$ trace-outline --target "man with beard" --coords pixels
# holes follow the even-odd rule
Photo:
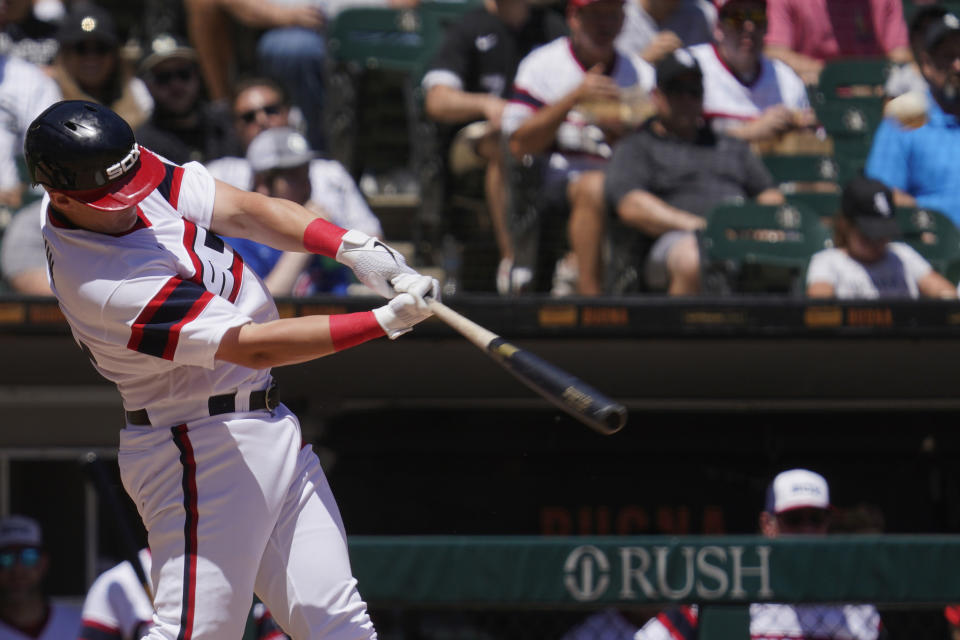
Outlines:
[[[218,109],[204,99],[202,82],[196,62],[196,51],[174,35],[162,34],[154,38],[140,65],[140,72],[154,100],[154,110],[150,118],[134,131],[138,141],[175,163],[180,164],[192,161],[204,162],[228,155],[238,154],[241,148],[235,137],[229,113],[223,109]]]
[[[893,187],[895,205],[925,207],[941,211],[958,224],[960,220],[960,116],[960,18],[949,12],[928,26],[924,38],[924,50],[919,61],[920,69],[928,83],[926,124],[909,130],[893,120],[885,120],[877,129],[865,169],[866,175]]]

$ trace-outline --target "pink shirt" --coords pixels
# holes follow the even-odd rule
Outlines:
[[[901,0],[767,0],[768,30],[765,41],[767,45],[779,45],[821,61],[844,57],[884,56],[897,47],[908,47],[908,36]]]

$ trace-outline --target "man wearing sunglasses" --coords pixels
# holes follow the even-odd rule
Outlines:
[[[617,236],[618,269],[624,274],[637,273],[635,290],[664,291],[673,296],[698,294],[701,286],[699,249],[695,232],[706,227],[706,214],[719,202],[752,199],[761,204],[783,204],[783,197],[763,164],[745,141],[714,133],[705,123],[703,110],[704,92],[703,72],[688,49],[677,49],[656,66],[657,86],[652,95],[657,114],[636,133],[617,144],[606,171],[606,199],[622,225]]]
[[[139,66],[139,74],[146,83],[155,105],[149,120],[135,130],[135,135],[144,145],[177,164],[193,161],[203,162],[229,155],[236,155],[240,149],[228,111],[223,105],[208,102],[205,98],[195,50],[181,38],[172,34],[157,34],[149,44]]]
[[[42,531],[38,522],[25,516],[12,515],[0,521],[0,640],[58,640],[75,638],[80,628],[80,614],[77,610],[51,601],[43,592],[43,581],[48,569],[48,558],[42,547]]]
[[[763,55],[763,41],[767,26],[766,0],[725,0],[718,9],[718,21],[713,33],[713,41],[689,48],[704,72],[704,115],[715,131],[753,142],[774,142],[781,134],[814,124],[814,117],[803,81],[789,66],[778,60],[773,60]]]
[[[881,624],[879,614],[874,606],[865,604],[811,605],[795,605],[772,603],[752,603],[749,610],[750,619],[749,638],[757,640],[775,638],[802,640],[876,640],[880,635]],[[759,516],[760,533],[769,538],[788,536],[822,536],[828,533],[832,508],[828,483],[822,475],[806,469],[796,468],[780,472],[768,487],[764,510]],[[698,607],[684,605],[660,613],[645,624],[635,636],[635,640],[691,640],[697,637],[699,624]]]

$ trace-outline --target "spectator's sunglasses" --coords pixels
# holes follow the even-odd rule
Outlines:
[[[82,41],[69,45],[68,49],[78,55],[86,55],[90,54],[103,55],[107,55],[115,50],[114,46],[101,41]]]
[[[236,116],[246,124],[251,124],[255,121],[257,116],[261,111],[268,116],[274,116],[279,114],[283,107],[280,103],[271,104],[265,105],[261,107],[238,113]]]
[[[758,7],[752,8],[736,8],[725,11],[721,21],[735,28],[740,28],[745,22],[750,21],[759,29],[767,28],[767,19],[765,10]]]
[[[167,85],[175,79],[186,82],[194,78],[194,69],[190,66],[185,66],[180,68],[166,71],[161,71],[153,72],[152,76],[155,82],[160,85]]]
[[[41,555],[40,550],[34,547],[22,547],[24,548],[8,549],[0,551],[0,570],[12,568],[17,563],[24,567],[29,568],[35,567],[39,563]]]

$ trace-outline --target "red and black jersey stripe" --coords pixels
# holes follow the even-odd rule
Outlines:
[[[165,177],[157,187],[157,191],[169,202],[174,209],[177,209],[178,205],[180,190],[184,171],[182,167],[164,163],[165,172]]]
[[[88,620],[83,620],[78,640],[122,640],[123,636],[119,629],[104,625],[94,621]]]
[[[148,303],[136,319],[131,329],[131,336],[127,345],[129,349],[169,360],[173,360],[182,327],[198,316],[213,295],[200,284],[173,276]]]
[[[514,88],[511,93],[510,97],[510,101],[524,104],[529,106],[536,110],[537,110],[543,107],[545,103],[541,101],[522,89]]]
[[[688,606],[683,606],[676,608],[667,610],[657,615],[658,620],[666,627],[672,638],[676,640],[695,640],[698,636],[698,616],[696,612]]]
[[[186,425],[179,425],[171,429],[174,441],[180,452],[180,460],[182,467],[182,485],[184,513],[184,560],[182,585],[180,630],[176,640],[191,640],[193,631],[196,600],[198,541],[198,496],[196,480],[196,461]]]

